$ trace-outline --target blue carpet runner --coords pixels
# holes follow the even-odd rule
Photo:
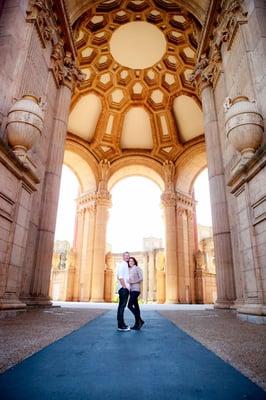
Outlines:
[[[6,372],[0,376],[0,400],[7,400],[110,400],[241,400],[265,400],[266,393],[240,373],[156,312],[151,311],[143,312],[144,326],[141,331],[120,332],[116,331],[116,311],[111,311],[85,325],[78,330],[50,345]]]

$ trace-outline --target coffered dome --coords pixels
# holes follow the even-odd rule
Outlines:
[[[105,158],[113,160],[129,153],[144,154],[162,161],[166,159],[175,159],[189,146],[201,139],[204,132],[200,101],[189,78],[195,64],[195,56],[197,48],[197,38],[200,27],[199,22],[182,2],[159,0],[110,0],[96,2],[75,21],[73,28],[80,67],[85,79],[76,90],[73,97],[68,128],[70,139],[79,141],[91,151],[97,159]],[[72,18],[78,11],[70,8]]]

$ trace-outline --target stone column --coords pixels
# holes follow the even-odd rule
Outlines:
[[[80,301],[89,301],[91,296],[92,267],[94,247],[95,216],[96,209],[95,200],[95,194],[86,195],[86,205],[84,219],[84,225],[81,248],[82,248],[81,261],[80,284]]]
[[[165,301],[165,257],[163,252],[159,251],[156,255],[156,275],[157,295],[157,303],[164,303]]]
[[[80,201],[78,205],[77,216],[76,238],[75,248],[76,256],[75,271],[73,288],[72,299],[74,301],[79,301],[80,299],[80,278],[81,262],[82,250],[83,238],[84,220],[84,216],[85,212],[84,208],[81,208],[80,203]]]
[[[148,302],[148,290],[147,286],[148,282],[148,253],[145,253],[144,259],[143,270],[143,275],[142,292],[142,298],[146,304],[147,300]]]
[[[104,275],[105,265],[106,243],[106,234],[107,224],[111,202],[109,193],[104,194],[98,193],[96,203],[95,229],[94,238],[94,249],[93,256],[91,297],[91,301],[96,302],[104,302]]]
[[[154,251],[152,250],[150,251],[149,252],[148,271],[148,302],[153,302],[154,300],[154,265],[155,261],[154,256]]]
[[[177,249],[178,271],[178,282],[179,302],[184,303],[189,303],[189,295],[190,281],[189,264],[188,241],[188,230],[187,215],[186,210],[180,203],[177,207],[176,217],[177,231]]]
[[[92,271],[91,301],[98,302],[104,301],[104,275],[105,265],[106,243],[106,234],[109,211],[111,204],[111,196],[107,189],[107,185],[110,169],[110,163],[106,160],[101,160],[99,167],[99,184],[95,199],[96,209],[95,220],[94,245]]]
[[[188,225],[188,244],[189,260],[189,264],[190,286],[190,290],[189,295],[190,299],[190,303],[195,303],[195,254],[196,250],[195,235],[195,230],[197,230],[197,227],[195,223],[195,210],[194,206],[189,210],[187,211]]]
[[[165,190],[162,196],[162,203],[164,208],[165,220],[165,228],[166,237],[165,254],[166,260],[165,271],[166,293],[166,302],[171,303],[178,303],[178,282],[177,259],[177,246],[176,217],[176,195],[174,189],[174,184],[175,168],[173,162],[166,161],[163,166],[163,169],[165,181]]]
[[[235,290],[230,231],[226,195],[224,171],[222,159],[216,108],[215,105],[213,90],[210,84],[206,83],[202,88],[201,92],[205,126],[205,135],[207,154],[211,204],[213,227],[213,231],[215,254],[217,277],[217,300],[215,304],[216,308],[230,308],[234,303],[236,297]]]
[[[42,305],[47,305],[51,304],[48,294],[50,273],[53,248],[57,209],[59,194],[60,182],[64,153],[64,145],[66,136],[68,115],[71,98],[71,88],[63,84],[58,91],[57,111],[54,122],[54,126],[52,138],[50,145],[50,154],[46,171],[42,200],[43,204],[39,228],[39,236],[37,249],[36,264],[32,286],[32,303]]]
[[[165,269],[166,295],[166,303],[178,303],[178,288],[177,265],[177,243],[176,236],[177,238],[176,225],[176,197],[174,192],[165,192],[162,196],[162,202],[164,207],[165,219],[165,234],[166,232],[165,251],[166,262]]]

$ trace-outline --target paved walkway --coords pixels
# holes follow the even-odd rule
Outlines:
[[[125,400],[141,399],[146,400],[190,400],[194,399],[201,400],[266,400],[265,392],[229,365],[223,361],[167,320],[154,311],[143,311],[143,317],[146,322],[141,331],[120,332],[116,331],[115,311],[112,310],[90,322],[78,330],[42,350],[0,376],[0,390],[1,398],[8,400],[13,399],[20,400],[24,399],[53,400],[110,400],[114,399]]]

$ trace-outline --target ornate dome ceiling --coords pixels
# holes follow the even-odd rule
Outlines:
[[[107,0],[97,2],[77,19],[73,27],[75,36],[79,63],[85,79],[77,89],[73,97],[68,129],[69,133],[69,140],[78,141],[90,150],[97,159],[106,158],[112,160],[128,154],[145,154],[162,161],[166,159],[176,159],[186,148],[203,139],[203,120],[199,100],[189,80],[189,76],[194,67],[199,23],[186,9],[169,0]]]

